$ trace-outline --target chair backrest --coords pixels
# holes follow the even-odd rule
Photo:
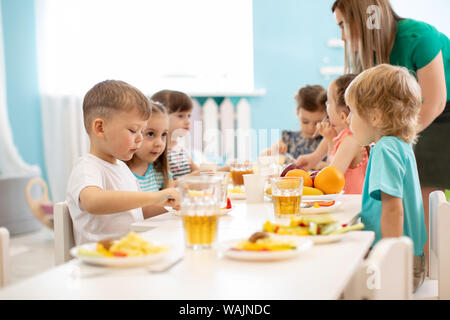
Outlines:
[[[413,245],[411,239],[407,237],[401,237],[397,238],[389,238],[380,240],[374,247],[367,259],[362,262],[344,293],[344,298],[348,299],[391,300],[389,299],[402,300],[408,300],[412,298],[413,288]]]
[[[7,229],[3,227],[0,227],[0,288],[4,286],[8,283],[9,279],[10,265],[10,260],[9,237],[9,233]]]
[[[444,192],[440,191],[435,191],[430,194],[430,212],[430,256],[429,260],[430,270],[430,279],[438,280],[438,293],[440,299],[450,299],[450,251],[448,247],[450,244],[450,203],[447,202]]]
[[[55,261],[56,265],[64,263],[71,259],[70,253],[70,249],[75,246],[75,242],[73,232],[73,226],[72,221],[67,204],[66,202],[60,202],[55,204],[54,211],[54,236],[55,240],[54,244],[55,250]]]

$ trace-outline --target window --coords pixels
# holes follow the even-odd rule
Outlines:
[[[120,79],[134,85],[147,94],[166,88],[181,90],[186,92],[253,91],[253,43],[252,0],[44,0],[36,0],[36,13],[39,71],[41,92],[47,94],[83,94],[97,82],[107,79]]]

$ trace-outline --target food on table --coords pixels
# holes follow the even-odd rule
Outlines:
[[[309,208],[314,207],[312,208],[329,207],[334,206],[335,202],[334,200],[331,201],[320,201],[312,202],[314,201],[308,202],[302,202],[301,207],[302,208]]]
[[[316,188],[310,187],[303,187],[303,195],[324,195],[324,192],[321,190]]]
[[[263,231],[280,235],[310,236],[321,235],[330,235],[343,233],[364,228],[364,225],[361,223],[350,226],[342,225],[337,222],[330,215],[322,215],[320,216],[306,216],[298,217],[292,216],[289,225],[285,225],[273,223],[270,221],[266,221],[263,226]]]
[[[272,190],[271,186],[268,186],[265,192],[266,192],[267,195],[271,196],[272,194]]]
[[[299,169],[303,170],[305,169],[301,166],[296,164],[297,163],[293,163],[291,164],[284,169],[281,174],[280,177],[284,177],[288,172],[295,169]]]
[[[229,194],[230,193],[243,194],[245,193],[245,190],[241,187],[237,186],[233,186],[235,187],[228,189]]]
[[[285,176],[286,177],[299,177],[303,178],[303,186],[310,187],[314,186],[313,185],[313,182],[310,176],[309,177],[309,173],[301,169],[294,169],[289,171],[288,171]]]
[[[231,209],[232,207],[230,198],[227,197],[227,203],[226,207],[220,209],[223,210]]]
[[[239,250],[252,251],[272,251],[295,250],[296,246],[295,242],[281,239],[277,239],[269,236],[268,234],[262,232],[258,232],[254,234],[248,239],[241,241],[233,247],[232,246],[231,250],[236,250],[241,251]]]
[[[345,178],[343,173],[338,169],[332,166],[329,166],[322,169],[317,175],[314,180],[314,187],[320,189],[326,194],[335,194],[339,193],[343,190],[345,183]]]
[[[158,246],[154,244],[143,239],[142,237],[135,233],[131,231],[127,236],[122,238],[118,242],[111,239],[106,239],[98,242],[95,251],[92,251],[81,248],[78,249],[78,253],[81,255],[101,257],[107,257],[111,258],[118,257],[134,257],[141,256],[163,252],[169,250],[166,246]]]
[[[321,207],[329,207],[335,204],[335,201],[333,200],[329,201],[311,201],[307,202],[307,201],[301,203],[307,206],[310,206],[318,208]]]

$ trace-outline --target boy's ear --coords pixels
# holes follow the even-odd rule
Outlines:
[[[379,127],[382,121],[382,114],[381,110],[377,109],[375,109],[370,116],[370,121],[372,126],[375,127]]]
[[[105,132],[105,123],[104,119],[98,118],[97,118],[93,121],[92,126],[92,132],[97,136],[101,138],[104,138]]]

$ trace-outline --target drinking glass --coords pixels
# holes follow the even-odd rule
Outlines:
[[[230,163],[230,169],[233,186],[243,186],[244,184],[243,175],[246,174],[251,174],[253,173],[253,169],[252,164],[250,161],[245,161],[235,160]]]
[[[216,177],[219,181],[221,186],[220,197],[219,196],[220,204],[220,208],[226,208],[227,204],[228,190],[228,185],[230,181],[230,176],[228,172],[212,171],[208,171],[206,172],[200,172],[200,176],[205,176]]]
[[[272,198],[275,215],[276,217],[283,218],[293,216],[300,215],[301,200],[302,196],[303,186],[303,178],[291,177],[287,178],[285,177],[281,178],[274,178],[271,180],[272,192]]]
[[[211,248],[217,239],[218,227],[218,215],[220,208],[221,185],[219,177],[202,175],[198,176],[185,177],[178,180],[179,182],[181,212],[186,246],[195,250]]]

